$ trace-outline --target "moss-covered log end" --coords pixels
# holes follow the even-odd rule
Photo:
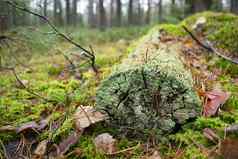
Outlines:
[[[154,32],[153,37],[149,35],[143,39],[146,41],[139,45],[134,54],[132,54],[118,66],[116,70],[105,80],[101,84],[97,92],[96,103],[96,107],[100,110],[105,112],[109,115],[111,123],[114,124],[120,128],[123,128],[144,131],[155,129],[162,133],[167,133],[173,131],[178,125],[183,124],[189,119],[197,117],[201,111],[200,101],[196,93],[193,89],[193,81],[190,72],[185,69],[184,66],[179,57],[177,48],[172,46],[155,46],[155,41],[156,37]]]

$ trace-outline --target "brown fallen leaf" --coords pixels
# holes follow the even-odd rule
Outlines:
[[[103,153],[108,154],[114,154],[112,153],[116,152],[117,148],[116,147],[116,141],[117,143],[116,139],[114,139],[111,135],[107,133],[104,133],[99,135],[94,139],[94,143],[95,145],[97,150]]]
[[[225,159],[238,159],[238,140],[236,139],[226,138],[228,139],[223,140],[220,145],[220,151],[222,155],[224,158]]]
[[[64,155],[69,149],[71,146],[77,143],[81,135],[81,133],[75,132],[73,133],[60,143],[58,147],[58,151],[59,151],[57,155],[60,156]]]
[[[211,129],[210,128],[207,128],[203,129],[203,135],[209,140],[217,144],[218,143],[220,139],[218,135]]]
[[[38,124],[34,121],[30,121],[32,122],[28,122],[23,124],[19,127],[15,130],[17,131],[15,132],[20,133],[30,130],[37,130],[38,126]]]
[[[46,152],[48,141],[49,140],[44,140],[40,142],[34,152],[35,157],[39,158],[43,158],[43,157]]]
[[[206,97],[205,105],[203,107],[203,116],[208,117],[210,117],[216,115],[220,107],[221,106],[227,101],[230,96],[230,93],[220,91],[216,90],[212,90],[214,91],[206,92],[204,96]]]
[[[150,156],[146,158],[148,159],[161,159],[160,153],[157,151],[156,151]]]
[[[96,123],[99,122],[106,120],[107,116],[106,115],[101,113],[101,112],[96,111],[93,107],[89,106],[80,106],[77,110],[75,114],[74,115],[75,124],[77,129],[79,130],[84,129],[90,126],[91,125]]]

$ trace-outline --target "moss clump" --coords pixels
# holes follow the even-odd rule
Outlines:
[[[227,50],[237,56],[238,56],[238,42],[237,44],[238,36],[238,16],[228,13],[222,13],[206,12],[202,12],[204,13],[199,13],[185,19],[180,25],[185,25],[190,27],[193,26],[200,17],[205,17],[207,21],[205,25],[204,24],[203,32],[206,37],[211,41],[215,43],[218,48],[226,49]]]
[[[159,25],[158,28],[159,30],[163,30],[167,32],[165,33],[168,33],[173,36],[185,36],[186,34],[186,33],[180,25],[168,24],[161,24],[163,25]]]

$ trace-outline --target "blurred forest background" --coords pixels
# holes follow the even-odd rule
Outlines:
[[[234,13],[238,13],[238,0],[13,0],[16,2],[28,8],[30,8],[51,20],[56,26],[75,26],[95,28],[99,28],[102,30],[112,27],[121,27],[131,25],[141,26],[149,24],[162,23],[164,22],[175,23],[194,13],[207,10],[232,12]],[[3,31],[18,26],[38,25],[43,23],[38,18],[18,10],[8,5],[1,0],[0,3],[0,30]]]

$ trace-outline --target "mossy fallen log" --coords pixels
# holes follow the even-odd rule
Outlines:
[[[198,116],[201,111],[200,101],[196,93],[193,88],[193,82],[191,74],[185,67],[179,55],[179,44],[172,44],[169,46],[164,44],[160,44],[158,31],[154,30],[142,39],[133,53],[119,65],[118,65],[110,76],[102,82],[97,91],[96,104],[97,109],[107,113],[110,118],[110,122],[121,128],[137,130],[142,130],[140,131],[155,129],[163,133],[171,132],[179,125],[183,124],[187,121]]]

